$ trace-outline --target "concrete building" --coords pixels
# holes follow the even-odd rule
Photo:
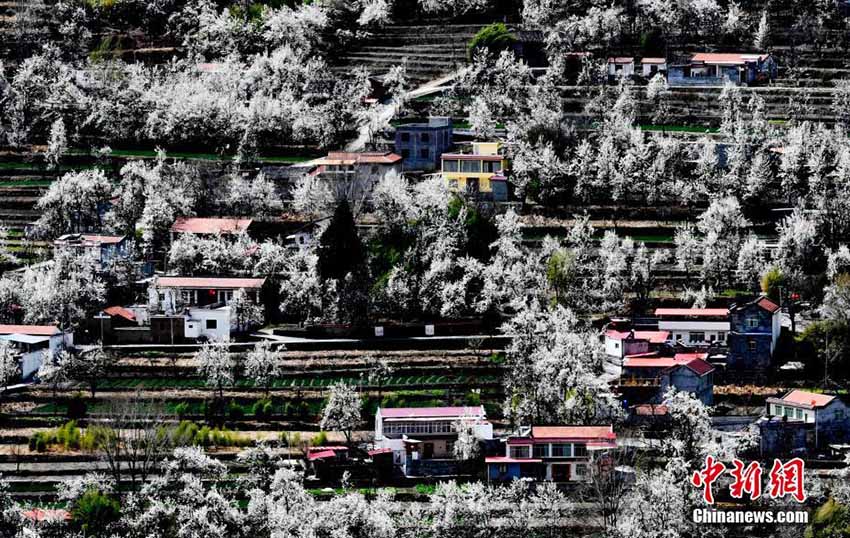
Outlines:
[[[429,118],[428,123],[413,123],[396,126],[395,139],[395,153],[402,155],[404,170],[415,170],[432,171],[438,168],[440,164],[440,156],[451,149],[453,132],[451,118],[445,117]]]
[[[725,345],[730,328],[728,310],[724,308],[659,308],[655,310],[655,315],[658,319],[658,330],[671,332],[671,341],[693,346],[708,346],[712,344]]]
[[[694,86],[692,85],[715,86],[724,85],[727,81],[736,84],[748,84],[766,83],[777,77],[777,65],[774,58],[769,54],[727,53],[713,53],[701,52],[693,55],[688,62],[670,65],[668,71],[668,84],[673,85]]]
[[[229,306],[212,305],[205,307],[196,307],[188,308],[184,316],[184,337],[188,339],[214,341],[221,341],[229,339],[232,331],[235,327],[231,318],[231,310]]]
[[[649,79],[659,72],[666,75],[667,67],[666,59],[658,57],[650,57],[646,58],[642,58],[640,62],[641,68],[641,73],[644,78]]]
[[[761,433],[761,447],[764,455],[787,453],[798,450],[810,451],[820,449],[832,443],[846,443],[850,438],[850,408],[837,396],[809,392],[801,390],[792,390],[780,398],[770,398],[766,399],[765,414],[757,423]]]
[[[408,476],[422,476],[452,474],[456,473],[457,463],[454,457],[454,444],[458,437],[456,423],[460,422],[471,423],[477,439],[484,441],[493,439],[493,426],[487,419],[483,406],[469,407],[386,408],[378,408],[375,417],[375,448],[380,449],[391,449],[393,453],[393,461]]]
[[[732,305],[730,309],[730,319],[731,329],[728,340],[727,370],[749,373],[764,373],[769,369],[772,363],[772,359],[781,331],[781,314],[779,306],[766,297],[761,296],[750,302]]]
[[[442,168],[442,174],[448,185],[450,190],[463,193],[472,196],[480,196],[497,201],[504,201],[508,199],[508,186],[505,174],[509,167],[509,161],[501,152],[501,146],[499,142],[472,142],[470,153],[445,153],[441,156]]]
[[[594,463],[594,455],[605,454],[616,447],[616,436],[612,426],[535,426],[521,430],[519,435],[507,437],[504,456],[487,457],[488,479],[492,481],[507,481],[524,478],[528,478],[539,481],[572,482],[588,481],[591,477],[589,466]]]
[[[670,333],[667,331],[639,331],[631,330],[627,331],[609,330],[605,334],[605,348],[607,356],[621,359],[628,355],[633,355],[657,351],[660,345],[666,343],[670,338]]]
[[[73,346],[73,333],[64,333],[55,325],[0,325],[0,338],[10,343],[20,354],[21,380],[28,380],[38,371],[46,355],[52,357],[66,347]]]
[[[181,313],[184,307],[203,306],[219,303],[226,305],[232,299],[234,291],[245,288],[248,298],[257,303],[262,301],[262,290],[267,279],[263,278],[198,277],[163,276],[154,278],[150,283],[149,292],[152,296],[153,301],[164,313]]]
[[[614,82],[623,77],[632,77],[635,73],[635,65],[633,57],[610,57],[607,61],[607,72],[609,81]]]

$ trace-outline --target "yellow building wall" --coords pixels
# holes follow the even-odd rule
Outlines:
[[[447,185],[453,188],[451,184],[452,180],[457,180],[457,190],[466,190],[467,187],[466,182],[467,178],[475,178],[479,180],[479,192],[492,192],[490,178],[497,174],[490,172],[451,172],[443,171],[442,173]],[[504,158],[501,162],[501,168],[504,172],[508,170],[508,161]]]

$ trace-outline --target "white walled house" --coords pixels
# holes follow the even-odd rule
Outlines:
[[[375,448],[392,450],[394,463],[402,467],[406,474],[418,474],[413,471],[414,464],[424,460],[435,460],[454,461],[454,453],[453,446],[458,436],[455,424],[461,421],[472,423],[475,436],[480,440],[493,440],[493,426],[487,419],[483,406],[468,407],[385,408],[378,408],[375,418]]]
[[[266,282],[265,278],[190,277],[174,276],[163,276],[156,278],[151,282],[149,292],[152,302],[159,305],[160,309],[167,313],[176,313],[180,311],[180,307],[203,306],[217,303],[228,304],[236,290],[245,289],[248,298],[256,303],[260,303],[262,289]]]
[[[609,57],[607,63],[607,69],[609,80],[615,80],[622,77],[631,77],[635,72],[634,57]]]
[[[25,380],[31,378],[39,369],[46,354],[51,357],[65,347],[73,346],[73,334],[60,331],[58,327],[51,325],[0,325],[0,338],[9,342],[21,353],[21,378]]]
[[[725,346],[730,329],[729,310],[724,308],[660,308],[655,310],[655,315],[658,319],[658,330],[670,332],[670,340],[693,346],[706,346],[716,343]]]
[[[666,58],[654,57],[648,57],[646,58],[642,58],[640,62],[641,66],[641,72],[642,76],[648,79],[652,78],[657,72],[665,73],[667,70]]]
[[[232,326],[230,307],[224,306],[216,308],[212,307],[207,308],[197,307],[187,309],[184,319],[184,337],[194,339],[203,338],[212,341],[222,341],[230,338]]]
[[[668,341],[670,337],[670,333],[666,331],[626,331],[608,330],[605,334],[605,349],[608,356],[622,359],[624,356],[645,353],[656,350],[660,345]]]
[[[767,398],[766,403],[766,412],[768,416],[784,417],[790,421],[798,421],[810,423],[818,423],[825,425],[834,422],[844,422],[850,419],[850,410],[840,399],[835,396],[809,392],[801,390],[792,390],[781,398]]]

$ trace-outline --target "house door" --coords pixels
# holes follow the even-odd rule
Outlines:
[[[434,447],[433,443],[424,443],[423,450],[423,459],[429,459],[433,458],[434,451]]]
[[[567,464],[561,465],[552,465],[552,480],[558,482],[565,482],[570,480],[570,473],[571,465]]]
[[[473,195],[477,195],[479,192],[479,178],[466,178],[466,185],[468,194]]]

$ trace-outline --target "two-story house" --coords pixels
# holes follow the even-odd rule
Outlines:
[[[395,139],[395,153],[401,155],[405,170],[414,170],[433,171],[440,165],[440,156],[451,149],[453,130],[450,117],[434,117],[428,119],[428,123],[412,123],[396,126]]]
[[[561,482],[577,482],[590,480],[590,466],[594,460],[594,454],[603,454],[616,448],[616,436],[612,426],[533,426],[521,430],[519,435],[507,437],[504,456],[489,457],[485,459],[488,469],[488,478],[492,481],[505,481],[523,478]]]
[[[671,387],[681,391],[689,392],[706,405],[713,405],[713,378],[714,366],[705,361],[705,354],[697,353],[679,353],[672,357],[661,357],[653,353],[634,356],[628,356],[624,359],[620,381],[621,391],[633,387],[646,390],[629,390],[631,396],[629,403],[635,404],[644,403],[660,403],[664,395]]]
[[[454,455],[454,445],[458,437],[458,424],[463,423],[471,426],[477,439],[484,441],[493,439],[493,426],[487,419],[483,406],[464,407],[385,408],[378,408],[375,417],[375,434],[374,441],[376,449],[392,449],[394,463],[402,468],[405,475],[412,476],[455,474],[456,463]]]
[[[801,390],[792,390],[780,398],[766,398],[765,416],[758,420],[762,449],[765,454],[775,454],[801,449],[812,449],[821,448],[830,443],[846,443],[850,437],[850,408],[837,396],[810,392]]]
[[[497,201],[504,201],[508,199],[508,186],[505,174],[509,166],[509,160],[502,154],[499,142],[472,142],[470,153],[444,153],[441,157],[443,177],[452,191],[465,193],[471,196],[479,196]]]
[[[781,314],[779,306],[766,297],[761,296],[754,300],[746,303],[732,305],[730,309],[730,319],[731,329],[728,340],[727,370],[748,373],[763,374],[771,365],[773,356],[781,331]]]
[[[670,332],[672,342],[679,342],[688,346],[707,347],[713,344],[724,345],[730,329],[728,309],[722,308],[659,308],[655,310],[655,315],[658,319],[658,330]]]

